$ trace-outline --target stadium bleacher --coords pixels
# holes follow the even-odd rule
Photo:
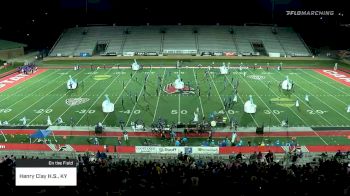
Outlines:
[[[127,53],[144,52],[153,52],[166,55],[177,54],[184,54],[195,55],[204,52],[232,52],[241,55],[262,55],[253,47],[254,43],[260,44],[268,56],[271,53],[275,53],[279,56],[310,56],[312,55],[300,36],[291,27],[276,27],[274,32],[272,26],[198,26],[187,25],[183,26],[105,26],[77,27],[68,29],[61,35],[59,39],[53,47],[49,56],[81,56],[86,53],[86,56],[95,55],[122,55]],[[102,41],[107,44],[105,52],[101,54],[95,54],[94,50],[97,43]]]

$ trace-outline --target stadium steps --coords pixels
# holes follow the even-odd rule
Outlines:
[[[52,54],[52,53],[56,47],[57,45],[61,40],[64,34],[66,33],[67,29],[65,29],[60,35],[49,52],[48,56],[51,56]],[[57,56],[57,54],[54,54],[54,56]]]
[[[161,41],[160,50],[160,54],[163,54],[164,44],[165,35],[163,32],[161,35]]]
[[[124,47],[127,40],[128,35],[125,33],[124,32],[122,42],[120,48],[121,54],[125,53],[124,52]]]
[[[312,53],[310,49],[307,45],[304,40],[299,33],[295,31],[295,32],[297,36],[301,41],[303,45],[306,49],[308,51],[309,55],[312,55]]]
[[[232,39],[236,52],[240,51],[238,50],[238,46],[236,42],[236,40],[235,33],[232,34]]]
[[[278,32],[277,34],[275,34],[276,39],[281,46],[281,48],[282,48],[285,55],[287,55],[287,52],[284,45],[281,41],[279,37],[279,36]],[[281,55],[282,57],[282,54]]]
[[[73,54],[71,55],[75,56],[76,53],[79,48],[85,37],[84,36],[80,36],[80,38],[77,45],[75,47],[73,51]]]
[[[198,55],[199,53],[199,46],[198,37],[198,33],[193,33],[194,35],[195,41],[195,45],[197,52]]]

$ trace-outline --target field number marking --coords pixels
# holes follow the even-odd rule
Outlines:
[[[185,115],[189,112],[186,110],[182,110],[181,109],[180,114]],[[178,114],[178,110],[173,110],[172,109],[171,114],[175,115]]]
[[[323,114],[327,112],[328,111],[318,110],[306,110],[310,115],[319,114]]]
[[[76,112],[80,114],[84,114],[87,113],[91,114],[95,113],[95,110],[91,110],[81,109],[83,110],[75,111]]]
[[[264,113],[268,115],[272,113],[278,115],[282,113],[283,112],[285,111],[276,110],[272,110],[272,112],[269,110],[264,110]]]
[[[8,113],[12,111],[13,110],[8,108],[6,109],[0,109],[0,113]]]
[[[50,109],[40,109],[39,110],[35,110],[33,111],[37,114],[46,113],[48,114],[52,112],[54,110]]]
[[[119,111],[119,112],[127,114],[130,114],[131,112],[131,110],[126,110],[124,111],[123,110]],[[134,112],[132,113],[136,114],[140,114],[141,112],[141,110],[134,110]]]

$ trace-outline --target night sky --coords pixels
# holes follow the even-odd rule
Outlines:
[[[0,0],[0,38],[26,43],[31,47],[36,48],[40,48],[51,47],[64,28],[75,26],[75,25],[84,26],[88,24],[125,25],[144,25],[149,22],[152,25],[175,25],[179,23],[193,25],[214,25],[217,23],[224,25],[243,25],[244,23],[257,24],[276,24],[280,26],[293,26],[304,38],[308,43],[315,47],[327,45],[342,47],[350,47],[349,41],[337,41],[337,40],[346,38],[350,28],[342,28],[339,24],[345,23],[350,23],[349,16],[349,7],[347,10],[346,1],[334,0],[325,2],[318,0],[273,0],[255,0],[207,1],[181,1],[166,1],[94,0],[29,0],[25,1],[13,0]],[[334,16],[327,16],[320,18],[320,16],[286,16],[286,10],[328,10],[336,12]],[[274,11],[272,15],[272,7],[274,7]]]

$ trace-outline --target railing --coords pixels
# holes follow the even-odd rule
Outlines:
[[[50,56],[53,50],[61,39],[63,35],[67,30],[65,29],[60,35],[58,39],[56,41],[51,49],[50,49],[48,57],[49,56]]]

